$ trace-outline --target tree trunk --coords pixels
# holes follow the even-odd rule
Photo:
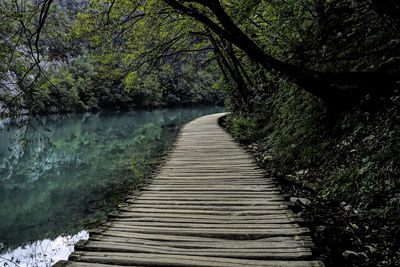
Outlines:
[[[220,45],[217,40],[213,37],[211,33],[209,33],[209,36],[210,40],[214,47],[214,51],[216,55],[219,59],[221,63],[222,67],[227,69],[230,75],[231,79],[235,82],[236,86],[236,87],[246,109],[248,107],[249,103],[249,94],[247,86],[243,78],[237,68],[237,67],[234,62],[230,63],[223,53]]]

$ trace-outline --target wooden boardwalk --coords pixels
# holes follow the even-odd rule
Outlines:
[[[199,118],[184,126],[173,151],[153,181],[138,194],[128,198],[126,206],[112,216],[102,228],[90,233],[89,241],[80,241],[76,246],[68,261],[58,262],[57,266],[83,266],[87,267],[116,266],[254,266],[324,266],[321,262],[312,260],[311,248],[313,244],[308,234],[309,230],[298,225],[299,220],[289,210],[273,179],[264,177],[263,171],[257,168],[245,151],[218,125],[217,120],[224,114],[216,114]]]

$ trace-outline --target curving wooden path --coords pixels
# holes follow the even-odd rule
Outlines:
[[[218,125],[217,120],[224,114],[215,114],[199,118],[185,125],[169,158],[151,183],[138,194],[128,198],[126,206],[112,216],[102,228],[90,234],[89,241],[79,241],[68,261],[58,262],[57,266],[83,266],[87,267],[116,266],[256,266],[323,266],[321,262],[312,260],[311,248],[313,244],[308,234],[309,230],[298,225],[299,220],[289,210],[273,179],[264,177],[263,171],[257,168],[245,151]]]

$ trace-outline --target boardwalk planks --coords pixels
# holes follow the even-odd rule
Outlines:
[[[308,230],[298,225],[301,220],[292,214],[280,193],[273,178],[266,177],[241,147],[218,125],[217,120],[224,114],[216,114],[199,118],[187,124],[182,130],[175,147],[170,156],[150,185],[144,188],[141,193],[128,197],[126,204],[118,213],[113,213],[106,224],[91,233],[88,241],[79,241],[68,261],[57,262],[57,266],[105,267],[110,266],[294,266],[324,266],[321,262],[312,259],[311,249],[313,245]]]

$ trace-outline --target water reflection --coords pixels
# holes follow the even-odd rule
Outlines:
[[[87,231],[82,231],[75,235],[62,235],[53,240],[47,239],[41,241],[37,241],[29,245],[23,246],[2,255],[0,255],[0,266],[7,266],[30,267],[34,266],[37,267],[47,267],[61,260],[67,260],[69,256],[74,250],[74,244],[78,241],[83,239],[87,240],[89,236]]]
[[[87,227],[88,223],[95,223],[105,218],[106,213],[115,207],[115,203],[122,200],[127,191],[149,174],[166,149],[172,144],[179,128],[182,124],[202,115],[220,112],[221,108],[207,108],[143,111],[124,113],[105,113],[42,117],[41,122],[52,131],[47,134],[53,145],[43,138],[43,126],[41,131],[28,131],[27,136],[32,142],[23,150],[18,143],[14,143],[10,153],[9,139],[23,130],[12,126],[10,130],[0,133],[0,245],[0,253],[38,240],[53,239],[62,234],[74,234]]]

